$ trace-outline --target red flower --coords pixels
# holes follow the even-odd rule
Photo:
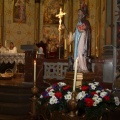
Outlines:
[[[61,99],[62,97],[62,93],[60,92],[56,92],[55,95],[58,99]]]
[[[54,83],[53,86],[57,86],[57,83]]]
[[[82,86],[81,89],[83,91],[87,91],[89,88],[89,86]]]
[[[50,96],[46,96],[43,98],[47,98],[45,99],[50,98]]]
[[[97,94],[95,91],[90,93],[92,94],[93,97],[96,93]]]
[[[63,86],[63,90],[67,90],[71,87],[68,85],[64,87]]]
[[[86,107],[87,106],[89,107],[93,106],[94,101],[90,98],[85,98]]]
[[[105,96],[104,98],[107,102],[108,100],[109,102],[110,98],[109,96]]]

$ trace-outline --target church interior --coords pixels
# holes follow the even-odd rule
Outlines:
[[[72,114],[71,112],[72,117],[57,113],[51,115],[48,111],[43,108],[40,111],[37,107],[36,101],[38,100],[40,94],[49,86],[58,82],[64,82],[70,85],[73,89],[73,94],[75,91],[75,87],[79,87],[85,83],[98,82],[105,88],[111,89],[120,100],[120,67],[119,63],[120,53],[120,0],[0,0],[0,97],[0,120],[31,120],[67,120],[65,119],[73,120],[71,119],[80,120],[87,120]],[[79,17],[78,12],[79,9],[86,10],[86,13],[83,12],[85,17],[85,20],[89,22],[91,28],[90,37],[89,35],[85,38],[88,40],[89,46],[86,47],[90,49],[89,55],[84,57],[87,65],[88,70],[87,72],[78,70],[79,62],[79,49],[75,50],[76,47],[74,39],[78,21]],[[103,120],[119,120],[120,116],[120,107],[113,115],[100,119]],[[78,54],[77,58],[74,57],[76,50]],[[14,46],[11,49],[11,44]],[[17,48],[14,51],[13,48]],[[58,115],[58,119],[55,117]],[[83,34],[81,32],[81,37]],[[82,57],[85,55],[83,53]]]

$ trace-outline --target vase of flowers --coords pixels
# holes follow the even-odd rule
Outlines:
[[[71,93],[72,89],[70,86],[63,82],[59,82],[55,84],[54,84],[47,88],[46,88],[44,92],[42,92],[38,101],[38,102],[40,105],[44,105],[46,102],[47,104],[48,109],[52,112],[57,110],[58,111],[67,111],[67,104],[68,100],[72,99],[71,98],[72,92]]]
[[[100,82],[94,82],[92,83],[87,83],[83,85],[79,88],[77,88],[77,97],[76,99],[78,100],[78,114],[80,114],[79,111],[82,109],[84,112],[86,118],[90,120],[93,120],[94,118],[98,119],[102,118],[102,116],[110,111],[114,111],[118,109],[119,107],[120,109],[120,102],[118,97],[115,97],[111,90],[107,89],[105,89],[98,83]]]

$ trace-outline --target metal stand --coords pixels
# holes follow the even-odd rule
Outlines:
[[[77,102],[76,101],[76,93],[74,92],[73,91],[71,100],[68,101],[68,105],[70,112],[68,115],[71,117],[73,117],[77,116],[76,113]]]
[[[33,97],[31,99],[32,103],[32,107],[31,111],[30,115],[31,113],[31,120],[37,120],[37,114],[36,109],[36,105],[38,98],[37,99],[38,88],[36,87],[36,83],[34,81],[34,85],[32,89],[31,88],[33,95]]]
[[[59,60],[61,58],[60,53],[60,45],[61,41],[60,43],[61,39],[61,26],[63,14],[64,15],[67,13],[62,12],[62,8],[60,8],[60,10],[59,14],[58,14],[55,16],[59,18],[59,26],[58,31],[59,29]]]
[[[67,59],[67,50],[64,50],[64,59]]]

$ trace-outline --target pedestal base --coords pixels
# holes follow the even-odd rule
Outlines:
[[[77,73],[76,85],[78,85],[76,86],[82,85],[83,82],[89,82],[94,80],[95,78],[95,74],[93,72],[90,72],[86,73]],[[66,74],[65,81],[66,83],[72,86],[73,86],[74,72],[67,72]]]

